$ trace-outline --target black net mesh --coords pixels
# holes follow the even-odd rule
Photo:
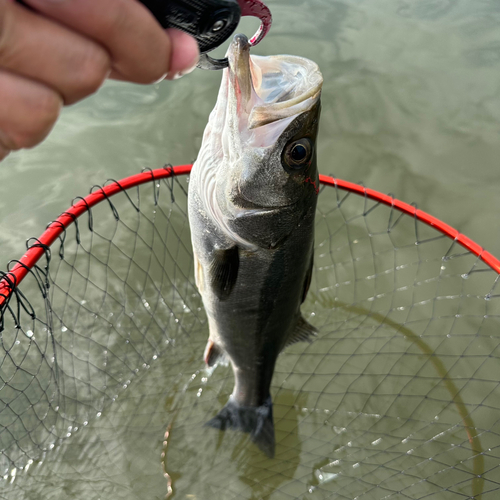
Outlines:
[[[268,459],[242,433],[221,433],[202,425],[223,407],[234,385],[230,366],[206,368],[202,359],[208,331],[201,300],[194,284],[190,236],[186,212],[187,178],[154,181],[104,201],[67,230],[3,307],[0,361],[0,498],[93,499],[375,499],[496,499],[500,493],[500,394],[499,389],[500,293],[495,291],[498,275],[469,252],[434,229],[395,209],[331,187],[322,188],[317,214],[314,280],[302,312],[321,332],[312,344],[295,344],[279,357],[272,386],[277,445],[275,459]]]

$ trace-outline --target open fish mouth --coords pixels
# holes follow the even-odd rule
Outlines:
[[[252,149],[272,146],[295,117],[312,109],[319,100],[323,81],[321,73],[316,63],[303,57],[288,55],[258,56],[249,54],[251,47],[246,36],[238,33],[233,39],[227,53],[229,67],[224,70],[222,81],[216,105],[210,117],[204,140],[214,163],[220,164],[227,160],[234,164],[243,152]],[[211,160],[204,159],[205,164]]]
[[[295,198],[288,202],[282,197],[264,199],[264,196],[255,196],[255,189],[251,188],[242,171],[249,171],[243,164],[255,165],[264,160],[266,150],[277,147],[277,142],[284,131],[297,116],[312,109],[319,100],[322,86],[323,78],[316,63],[303,57],[288,55],[260,56],[250,55],[251,46],[245,35],[236,34],[231,43],[227,54],[229,66],[224,72],[223,79],[216,108],[211,118],[213,125],[211,129],[213,144],[213,152],[220,155],[221,164],[231,165],[232,173],[220,169],[221,178],[225,178],[227,183],[224,189],[219,192],[218,202],[221,207],[226,207],[226,216],[242,217],[242,211],[247,210],[247,215],[255,214],[288,208],[296,203]]]
[[[228,51],[229,67],[226,71],[226,87],[228,121],[233,127],[233,133],[240,133],[244,141],[245,137],[251,146],[267,146],[273,144],[292,119],[298,115],[311,109],[319,98],[323,81],[319,68],[313,61],[297,56],[287,55],[265,56],[250,56],[250,45],[245,35],[237,34],[233,39]]]

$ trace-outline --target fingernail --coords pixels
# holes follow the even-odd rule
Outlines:
[[[165,30],[170,37],[171,45],[170,71],[166,78],[170,80],[177,79],[190,73],[194,70],[199,60],[199,51],[198,44],[194,38],[188,34],[182,31],[172,28]]]
[[[167,79],[172,80],[177,80],[188,74],[192,73],[196,68],[197,66],[197,62],[196,64],[189,68],[175,73],[173,74],[167,74]]]

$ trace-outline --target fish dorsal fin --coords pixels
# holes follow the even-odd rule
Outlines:
[[[228,298],[237,280],[239,265],[239,254],[237,245],[223,250],[219,249],[214,250],[212,254],[212,260],[209,266],[209,272],[208,274],[211,287],[217,297],[221,300]]]
[[[295,343],[303,341],[311,343],[313,339],[317,334],[318,330],[313,326],[309,323],[300,315],[297,322],[295,327],[292,331],[284,347],[287,347]]]

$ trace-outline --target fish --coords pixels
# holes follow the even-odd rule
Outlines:
[[[203,357],[207,365],[213,366],[224,358],[230,362],[234,375],[234,388],[225,407],[205,425],[222,430],[231,429],[246,432],[257,446],[271,458],[275,453],[275,435],[270,387],[278,355],[288,346],[299,341],[311,341],[318,331],[302,317],[300,308],[306,297],[312,277],[314,241],[314,221],[319,188],[316,146],[321,105],[320,100],[323,78],[317,64],[308,59],[290,55],[250,56],[250,45],[246,35],[236,34],[231,42],[227,54],[230,66],[224,70],[217,100],[204,132],[201,147],[189,178],[188,197],[188,212],[193,250],[195,280],[208,318],[209,338]]]

